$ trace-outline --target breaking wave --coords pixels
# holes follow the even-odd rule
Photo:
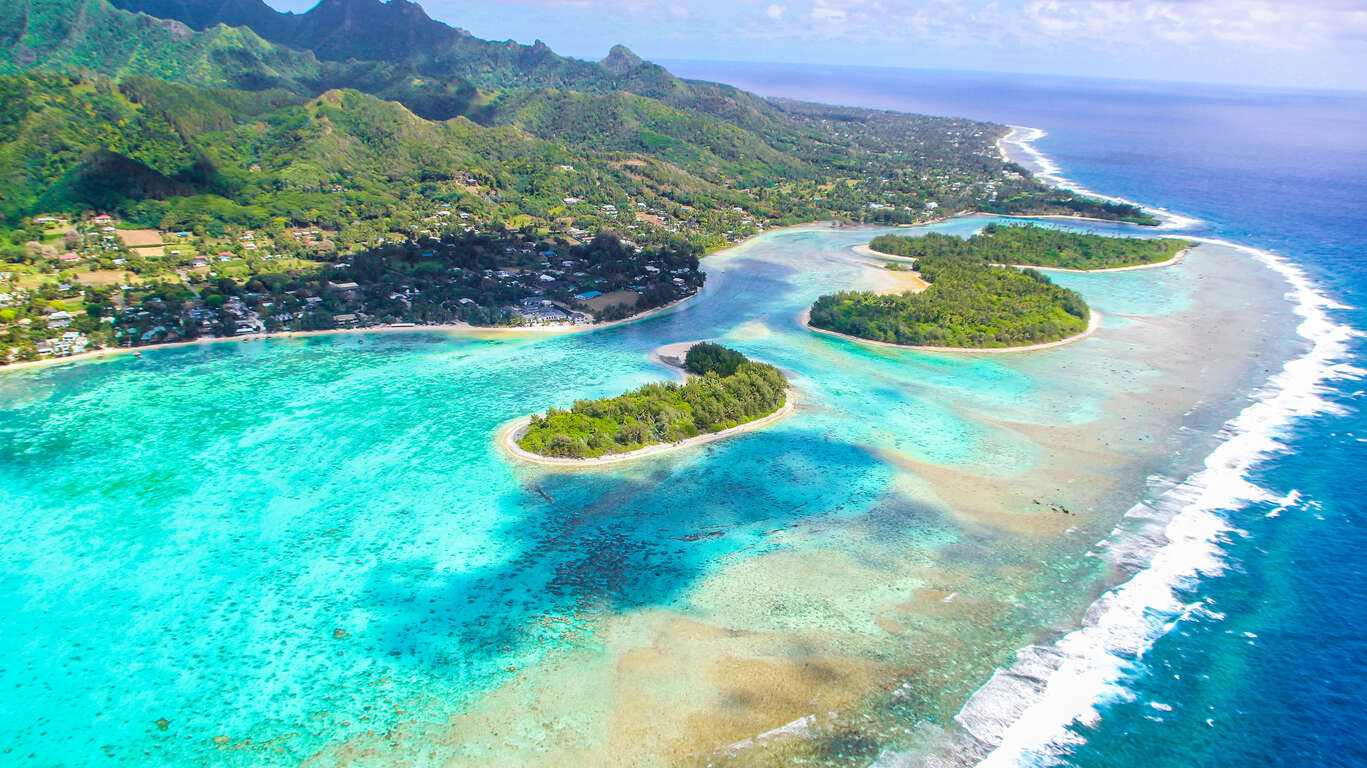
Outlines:
[[[1275,254],[1222,240],[1188,238],[1237,248],[1283,277],[1291,287],[1287,294],[1301,320],[1296,333],[1308,343],[1308,351],[1289,361],[1252,397],[1253,402],[1222,427],[1220,444],[1205,458],[1203,468],[1178,484],[1133,507],[1098,553],[1132,576],[1092,603],[1079,627],[1054,642],[1020,649],[1013,664],[1000,668],[970,698],[955,717],[958,729],[935,755],[884,754],[875,765],[881,768],[903,765],[978,765],[988,768],[1055,763],[1081,740],[1073,726],[1095,724],[1101,705],[1128,697],[1127,683],[1151,646],[1181,621],[1208,610],[1192,592],[1201,579],[1219,574],[1223,566],[1223,539],[1232,531],[1224,513],[1258,502],[1275,504],[1274,514],[1300,502],[1297,490],[1280,498],[1249,480],[1252,471],[1267,459],[1288,449],[1289,427],[1308,416],[1340,412],[1324,395],[1327,381],[1362,377],[1366,372],[1347,363],[1349,343],[1361,333],[1333,319],[1332,311],[1346,308],[1321,294],[1303,269]],[[1003,142],[1021,148],[1048,181],[1091,195],[1060,176],[1058,166],[1029,144],[1045,134],[1035,129],[1016,128]],[[1168,226],[1186,226],[1196,220],[1164,213]]]

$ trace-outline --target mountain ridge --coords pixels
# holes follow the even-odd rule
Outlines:
[[[0,0],[0,73],[100,73],[111,80],[81,74],[61,81],[13,81],[5,89],[37,98],[4,105],[19,133],[0,137],[0,150],[44,157],[42,164],[1,157],[18,185],[2,213],[9,220],[33,211],[42,199],[116,209],[142,222],[176,222],[202,215],[244,222],[257,215],[288,216],[299,225],[321,220],[291,211],[285,200],[363,181],[382,191],[389,210],[418,211],[396,184],[421,181],[430,194],[461,197],[463,170],[450,164],[449,147],[411,148],[411,177],[388,170],[367,144],[393,142],[386,110],[371,100],[336,95],[354,92],[402,106],[416,120],[471,122],[457,131],[413,123],[435,141],[469,141],[489,148],[505,128],[545,144],[535,152],[559,154],[568,166],[593,167],[614,191],[599,202],[612,210],[634,188],[665,206],[686,205],[676,217],[707,238],[736,237],[734,224],[697,222],[715,205],[774,222],[836,217],[904,223],[925,220],[939,204],[947,209],[1122,214],[1043,185],[998,158],[992,143],[1004,128],[973,121],[768,100],[726,85],[680,79],[618,45],[600,63],[561,58],[542,43],[529,46],[480,40],[427,17],[420,7],[406,0],[326,0],[304,15],[279,14],[258,0],[223,0],[200,5],[183,0],[114,0],[124,5],[184,16],[169,20],[115,7],[105,0]],[[498,192],[470,202],[470,212],[555,228],[577,220],[616,226],[612,216],[558,213],[559,198],[583,200],[592,188],[548,192],[547,167],[518,157],[514,169],[476,164]],[[388,38],[440,40],[435,51],[412,46],[412,61],[329,60],[267,40],[250,26],[227,27],[223,19],[250,20],[276,38],[286,34],[266,28],[283,20],[332,37],[378,14],[395,21]],[[259,142],[293,162],[309,143],[291,137],[290,130],[333,130],[348,125],[340,164],[318,151],[265,188],[254,183],[252,167],[274,161],[264,154],[254,163],[229,150],[222,142]],[[68,175],[100,148],[110,150],[166,176],[166,182],[102,155],[87,166],[138,179],[123,202],[87,193],[90,174]],[[325,95],[356,110],[319,121],[293,109]],[[206,166],[187,178],[195,194],[186,195],[179,175],[197,152]],[[217,194],[243,210],[205,200],[182,200]],[[85,104],[85,116],[60,105],[73,99]],[[326,200],[307,209],[334,210],[337,201]],[[328,218],[341,226],[348,220],[339,208]],[[51,196],[49,188],[70,188],[73,194]],[[50,133],[44,125],[78,128]],[[445,60],[446,75],[430,75]],[[217,135],[205,145],[196,134]]]

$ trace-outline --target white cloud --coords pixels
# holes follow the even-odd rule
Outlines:
[[[1367,0],[420,0],[436,16],[487,37],[544,38],[559,50],[592,58],[598,47],[620,41],[657,58],[741,58],[804,59],[904,66],[1047,72],[1077,72],[1108,76],[1207,79],[1263,83],[1324,83],[1339,87],[1367,88]]]
[[[848,19],[848,15],[845,9],[832,6],[822,0],[818,0],[818,2],[811,10],[809,15],[812,21],[829,23],[834,22],[843,22]]]
[[[1255,46],[1270,50],[1302,49],[1335,39],[1349,39],[1367,34],[1367,14],[1347,0],[1290,3],[1271,0],[1030,0],[1024,9],[1026,18],[1041,34],[1089,39],[1102,44],[1106,41],[1133,43],[1156,41],[1179,44],[1218,43]]]
[[[1184,46],[1219,45],[1238,55],[1256,56],[1260,52],[1310,50],[1323,43],[1354,46],[1367,42],[1367,0],[790,0],[761,6],[767,0],[739,0],[743,4],[759,5],[771,24],[732,28],[734,36],[802,40],[841,40],[854,43],[921,44],[943,49],[1026,50],[1045,53],[1065,38],[1070,48],[1110,52],[1122,45],[1138,55],[1164,55]],[[724,13],[719,6],[693,5],[695,18],[704,20]],[[646,2],[651,0],[608,0],[617,3]]]

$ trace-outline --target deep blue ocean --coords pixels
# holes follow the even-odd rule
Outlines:
[[[1350,343],[1345,374],[1325,383],[1321,411],[1280,435],[1285,446],[1259,465],[1248,479],[1282,501],[1259,502],[1223,512],[1233,532],[1221,541],[1223,572],[1188,588],[1183,597],[1194,607],[1132,665],[1122,693],[1100,703],[1100,719],[1091,726],[1074,726],[1076,745],[1040,761],[1085,766],[1367,765],[1367,473],[1367,422],[1362,411],[1364,384],[1351,369],[1367,367],[1367,347],[1359,336]],[[1343,305],[1332,318],[1356,329],[1367,329],[1367,93],[1280,90],[936,71],[804,67],[792,65],[668,62],[682,76],[730,83],[769,96],[989,120],[1047,131],[1034,145],[1056,163],[1062,175],[1086,188],[1200,219],[1208,235],[1271,251],[1304,268],[1320,293]]]

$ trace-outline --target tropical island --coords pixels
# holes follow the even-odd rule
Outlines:
[[[847,291],[820,296],[811,308],[806,322],[810,328],[865,340],[902,346],[942,348],[1009,348],[1051,343],[1087,332],[1092,318],[1090,309],[1076,292],[1056,285],[1038,270],[995,266],[982,255],[967,251],[963,238],[933,233],[917,238],[898,238],[897,248],[915,260],[915,269],[928,286],[924,290],[887,294],[865,291]]]
[[[1197,243],[1171,238],[1121,238],[1055,230],[1030,224],[991,224],[969,239],[933,233],[913,238],[882,234],[868,245],[869,253],[898,258],[885,266],[899,272],[912,267],[922,284],[915,290],[882,294],[870,291],[844,291],[817,298],[804,322],[815,331],[897,346],[967,350],[1009,350],[1040,347],[1082,337],[1095,329],[1098,319],[1078,293],[1056,285],[1034,267],[1090,272],[1164,265],[1175,261]]]
[[[953,255],[997,265],[1028,266],[1085,271],[1092,271],[1157,265],[1171,261],[1196,244],[1183,239],[1118,237],[1058,230],[1029,224],[990,224],[970,238],[929,239],[885,235],[874,238],[868,246],[874,252],[911,259],[919,259],[928,254]]]
[[[868,252],[907,260],[887,262],[885,268],[895,270],[913,269],[923,284],[916,289],[897,293],[849,291],[821,296],[811,308],[805,322],[810,329],[891,345],[939,349],[1032,349],[1082,337],[1096,328],[1099,319],[1076,292],[1056,285],[1035,267],[1073,271],[1100,271],[1138,268],[1171,264],[1197,244],[1187,240],[1104,236],[1062,231],[1031,225],[1003,225],[992,223],[968,239],[935,233],[917,237],[885,235],[872,239]]]
[[[772,365],[749,360],[741,352],[713,343],[701,342],[690,347],[683,361],[689,377],[685,383],[657,382],[612,398],[576,401],[570,410],[551,409],[520,423],[505,433],[504,441],[515,455],[532,460],[549,459],[555,464],[615,460],[716,438],[773,421],[790,411],[792,403],[785,375]]]
[[[74,354],[81,349],[177,343],[203,338],[406,324],[500,326],[595,324],[641,313],[695,294],[703,281],[696,258],[773,227],[824,220],[891,225],[924,223],[958,210],[1025,215],[1069,215],[1156,224],[1142,209],[1054,189],[995,151],[1004,125],[769,99],[723,85],[680,79],[618,46],[599,62],[560,57],[545,46],[484,41],[429,18],[415,5],[364,0],[326,0],[306,14],[280,14],[257,0],[213,4],[131,0],[0,0],[9,34],[0,47],[0,363]]]

